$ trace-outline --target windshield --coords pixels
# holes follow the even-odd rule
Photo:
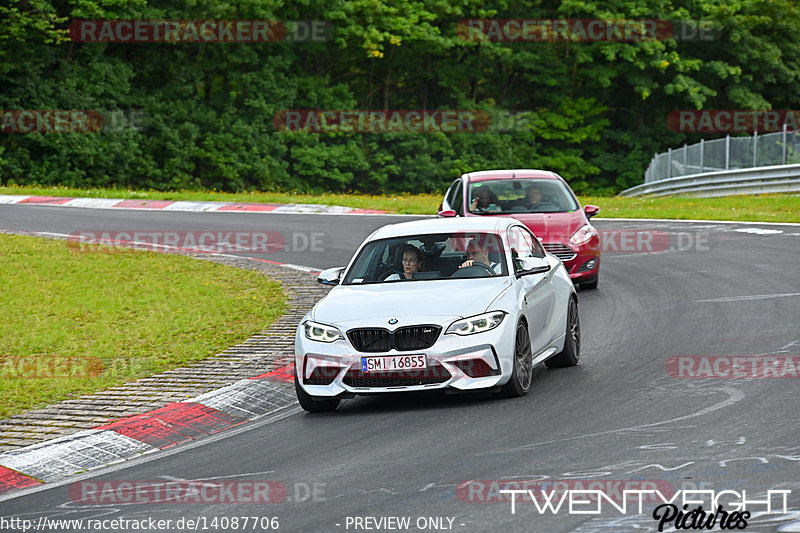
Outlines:
[[[566,212],[577,210],[579,206],[567,187],[562,181],[554,179],[508,179],[478,182],[470,184],[469,211],[474,214],[505,214]]]
[[[401,282],[440,279],[482,278],[508,275],[501,239],[493,233],[469,232],[432,234],[416,235],[372,241],[363,247],[344,279],[343,285]]]

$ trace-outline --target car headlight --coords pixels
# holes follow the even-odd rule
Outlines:
[[[495,311],[470,317],[453,322],[446,331],[446,334],[453,333],[459,335],[469,335],[488,331],[497,327],[502,321],[506,314],[504,311]]]
[[[591,224],[586,224],[576,231],[570,239],[570,244],[576,245],[580,245],[584,244],[590,240],[599,233],[597,231]]]
[[[316,341],[328,343],[336,341],[344,338],[340,331],[335,327],[326,325],[311,321],[307,321],[304,325],[304,330],[306,338]]]

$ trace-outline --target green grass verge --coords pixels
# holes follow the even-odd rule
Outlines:
[[[115,385],[209,357],[259,332],[283,313],[286,298],[279,284],[257,273],[181,256],[121,249],[80,253],[68,247],[66,242],[26,236],[0,235],[0,386],[0,418]]]
[[[598,217],[617,218],[651,218],[717,220],[777,222],[800,222],[800,195],[778,194],[752,196],[735,196],[711,198],[669,197],[648,198],[636,197],[580,197],[582,205],[592,204],[602,207]]]
[[[792,222],[800,222],[800,195],[782,194],[767,195],[749,195],[713,198],[669,197],[650,198],[604,197],[580,197],[581,203],[598,205],[601,209],[600,217],[617,218],[652,218]],[[0,194],[115,198],[130,199],[156,199],[202,201],[323,204],[382,210],[395,213],[420,214],[434,214],[443,196],[436,194],[371,195],[326,193],[318,194],[272,193],[251,192],[247,193],[225,193],[214,191],[138,191],[118,189],[73,189],[61,187],[0,187]]]

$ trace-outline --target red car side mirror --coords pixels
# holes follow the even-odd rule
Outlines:
[[[600,210],[600,208],[596,206],[592,205],[587,205],[584,207],[584,211],[588,219],[596,215]]]
[[[438,211],[437,215],[440,217],[449,218],[456,217],[457,213],[453,210],[451,209],[447,209],[449,210]]]

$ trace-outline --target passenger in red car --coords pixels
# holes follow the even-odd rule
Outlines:
[[[527,188],[526,194],[527,208],[534,209],[542,203],[543,195],[542,191],[535,185],[532,185]]]

